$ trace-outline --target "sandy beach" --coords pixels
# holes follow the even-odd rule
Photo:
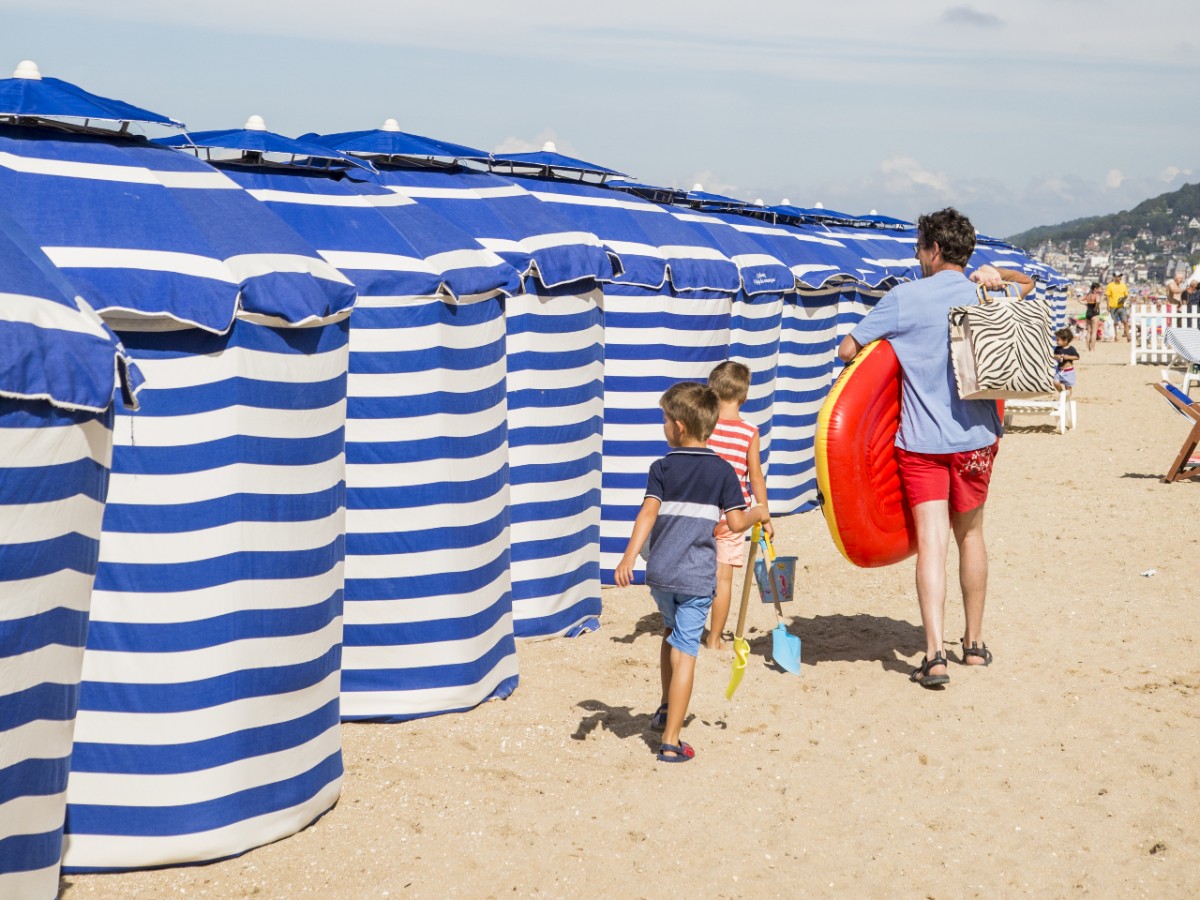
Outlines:
[[[800,557],[796,602],[788,609],[790,629],[803,640],[803,674],[787,676],[767,664],[771,610],[751,600],[752,658],[735,698],[725,701],[733,652],[702,652],[685,736],[699,755],[687,765],[658,765],[648,721],[658,701],[658,618],[645,588],[605,589],[602,630],[577,639],[521,644],[521,684],[511,698],[464,713],[393,725],[344,724],[346,777],[341,801],[321,819],[291,838],[215,864],[145,872],[65,877],[62,896],[80,898],[500,897],[505,896],[893,897],[1034,896],[1194,897],[1200,894],[1200,598],[1196,552],[1200,518],[1200,483],[1160,484],[1188,428],[1152,388],[1158,366],[1129,366],[1126,342],[1080,348],[1077,430],[1060,436],[1038,418],[1020,416],[1002,444],[987,515],[991,571],[985,635],[996,661],[988,670],[953,665],[946,691],[924,691],[906,678],[924,650],[910,562],[882,570],[857,570],[838,556],[819,513],[776,519],[778,552]],[[963,611],[953,576],[945,631],[952,660],[958,658]]]

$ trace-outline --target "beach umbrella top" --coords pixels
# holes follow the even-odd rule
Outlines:
[[[623,173],[592,163],[558,153],[554,142],[546,142],[541,151],[525,153],[501,154],[493,154],[492,170],[502,174],[531,174],[546,177],[569,177],[578,180],[587,175],[599,176],[601,182],[611,176],[628,177]]]
[[[697,183],[684,197],[684,202],[697,208],[706,209],[738,210],[753,206],[748,202],[709,192],[704,191],[702,184]]]
[[[125,123],[144,123],[179,128],[184,127],[182,123],[170,118],[120,101],[98,96],[60,79],[42,76],[33,60],[25,60],[18,65],[11,79],[0,79],[0,116],[79,119]]]
[[[317,161],[361,168],[374,172],[374,168],[370,163],[341,152],[317,141],[303,138],[292,138],[267,130],[262,116],[251,115],[242,128],[187,133],[155,140],[162,145],[183,149],[239,151],[250,154],[274,153],[290,156],[292,165],[315,165]]]
[[[487,152],[463,145],[434,139],[401,131],[396,120],[389,117],[379,129],[319,135],[315,133],[303,134],[300,139],[319,143],[347,154],[374,155],[421,160],[442,160],[446,161],[469,160],[485,161],[490,158]]]

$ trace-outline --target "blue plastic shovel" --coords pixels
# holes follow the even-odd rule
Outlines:
[[[789,633],[784,623],[781,603],[793,600],[796,557],[776,557],[772,541],[764,532],[758,541],[764,557],[755,564],[755,573],[763,602],[773,603],[778,623],[772,632],[772,658],[785,671],[796,675],[800,675],[801,639]]]

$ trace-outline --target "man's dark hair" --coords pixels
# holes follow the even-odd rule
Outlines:
[[[975,248],[976,234],[970,220],[951,206],[937,212],[921,215],[918,220],[918,241],[922,247],[928,247],[935,243],[940,247],[943,259],[949,264],[966,267]]]

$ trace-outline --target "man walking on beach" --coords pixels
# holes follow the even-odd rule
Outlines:
[[[1113,340],[1116,341],[1116,331],[1118,323],[1122,325],[1124,338],[1129,341],[1129,326],[1125,304],[1128,293],[1128,289],[1122,280],[1122,273],[1115,272],[1105,289],[1110,316],[1113,324]]]
[[[946,592],[946,564],[951,531],[959,548],[959,575],[966,618],[961,663],[986,667],[993,657],[983,640],[982,627],[987,581],[987,554],[983,532],[983,511],[1002,428],[995,401],[960,399],[951,366],[947,317],[951,307],[977,304],[976,285],[963,274],[975,246],[975,230],[968,219],[952,207],[919,218],[916,248],[922,279],[901,284],[889,291],[843,340],[837,353],[842,362],[851,362],[866,343],[888,338],[903,370],[900,423],[896,438],[901,482],[914,519],[917,536],[916,587],[926,641],[926,655],[910,680],[930,689],[949,682],[942,635]],[[1005,281],[1016,283],[1024,297],[1035,285],[1025,274],[983,265],[971,278],[995,289]]]

